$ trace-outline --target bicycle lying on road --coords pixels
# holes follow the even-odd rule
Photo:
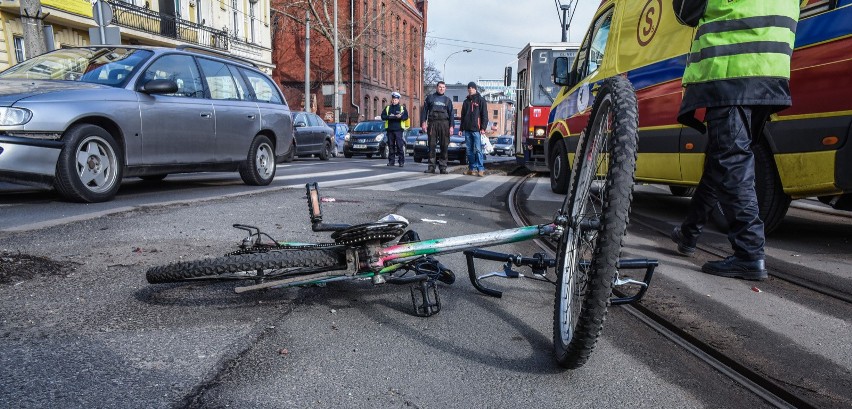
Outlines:
[[[233,225],[248,232],[237,251],[218,258],[182,262],[151,268],[146,275],[150,284],[209,279],[234,279],[254,281],[251,285],[236,288],[236,292],[327,283],[336,281],[368,279],[376,283],[410,284],[415,315],[429,316],[439,312],[441,305],[436,280],[452,285],[456,276],[432,256],[463,251],[467,259],[468,274],[474,287],[485,294],[500,297],[502,292],[484,286],[482,280],[492,277],[518,278],[523,277],[552,282],[556,285],[554,315],[554,348],[557,361],[566,368],[578,368],[586,362],[602,329],[608,306],[638,301],[645,294],[657,262],[645,259],[619,260],[628,221],[636,159],[638,116],[634,90],[627,79],[616,77],[605,80],[599,90],[588,126],[579,139],[567,196],[551,223],[456,237],[422,240],[414,230],[405,231],[408,225],[404,218],[392,215],[377,222],[355,225],[324,223],[317,183],[306,184],[310,218],[313,231],[331,231],[332,243],[278,242],[255,226]],[[530,257],[487,251],[479,248],[537,238],[552,240],[557,243],[555,259],[540,253]],[[477,275],[473,259],[484,259],[505,262],[504,271]],[[611,299],[614,284],[639,286],[632,296]],[[619,278],[618,269],[646,269],[643,281]],[[532,275],[526,276],[514,270],[512,266],[531,268]],[[554,269],[555,280],[548,278],[549,269]]]

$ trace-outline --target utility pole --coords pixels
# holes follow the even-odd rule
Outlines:
[[[20,11],[23,24],[23,29],[26,57],[28,59],[43,54],[47,51],[45,41],[41,11],[41,0],[20,0]]]
[[[309,11],[306,11],[305,30],[306,30],[305,39],[305,82],[304,89],[305,104],[304,111],[310,111],[311,98],[310,97],[310,20],[310,16]]]
[[[567,42],[567,32],[568,26],[567,13],[571,7],[570,3],[565,5],[561,5],[560,8],[562,11],[562,17],[561,21],[562,27],[562,35],[561,42]]]
[[[339,95],[340,97],[339,59],[338,36],[338,0],[334,0],[334,32],[333,37],[334,59],[334,97],[333,102],[334,122],[340,122],[340,102]]]

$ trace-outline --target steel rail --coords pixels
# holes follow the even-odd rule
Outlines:
[[[627,312],[672,342],[681,347],[688,352],[768,403],[778,408],[818,408],[806,399],[784,388],[768,378],[763,376],[717,350],[708,344],[696,338],[659,315],[641,305],[641,304],[619,306]],[[510,213],[515,223],[522,226],[531,223],[521,205],[521,198],[518,193],[525,183],[531,179],[532,174],[515,183],[511,189],[507,200]],[[551,257],[555,257],[555,245],[541,240],[533,240],[537,245],[548,253]],[[636,220],[631,217],[631,222]]]

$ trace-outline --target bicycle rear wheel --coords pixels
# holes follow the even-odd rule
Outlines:
[[[634,182],[637,143],[638,111],[635,94],[631,82],[619,76],[604,80],[598,92],[587,128],[581,136],[574,159],[569,189],[561,211],[567,222],[557,249],[557,287],[554,312],[554,353],[559,364],[570,369],[581,367],[588,359],[602,330],[628,220]]]
[[[214,258],[173,263],[168,265],[154,267],[148,270],[146,274],[147,281],[152,284],[177,282],[204,279],[256,279],[260,277],[259,273],[263,272],[266,277],[274,277],[298,275],[316,272],[336,270],[346,268],[345,248],[324,248],[317,249],[272,250],[267,252],[230,255]]]

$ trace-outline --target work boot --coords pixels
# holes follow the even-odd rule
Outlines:
[[[767,278],[767,273],[764,260],[744,260],[734,256],[729,256],[723,260],[717,261],[709,261],[702,266],[702,272],[709,274],[724,277],[735,278],[739,278],[747,280],[763,280]]]
[[[434,166],[430,166],[423,172],[426,173],[430,173],[434,174],[435,172],[435,168]]]
[[[470,169],[466,171],[465,170],[464,175],[468,175],[471,176],[475,175],[475,171],[471,169]]]
[[[393,166],[393,163],[388,163],[387,166]]]
[[[684,237],[680,226],[676,226],[670,234],[671,240],[677,244],[677,251],[682,255],[687,256],[691,256],[695,253],[696,247],[694,243],[691,246]]]
[[[448,174],[448,172],[446,168],[440,168],[440,174]]]
[[[480,170],[476,172],[476,176],[480,177],[484,177],[485,176],[485,172],[482,170]]]

